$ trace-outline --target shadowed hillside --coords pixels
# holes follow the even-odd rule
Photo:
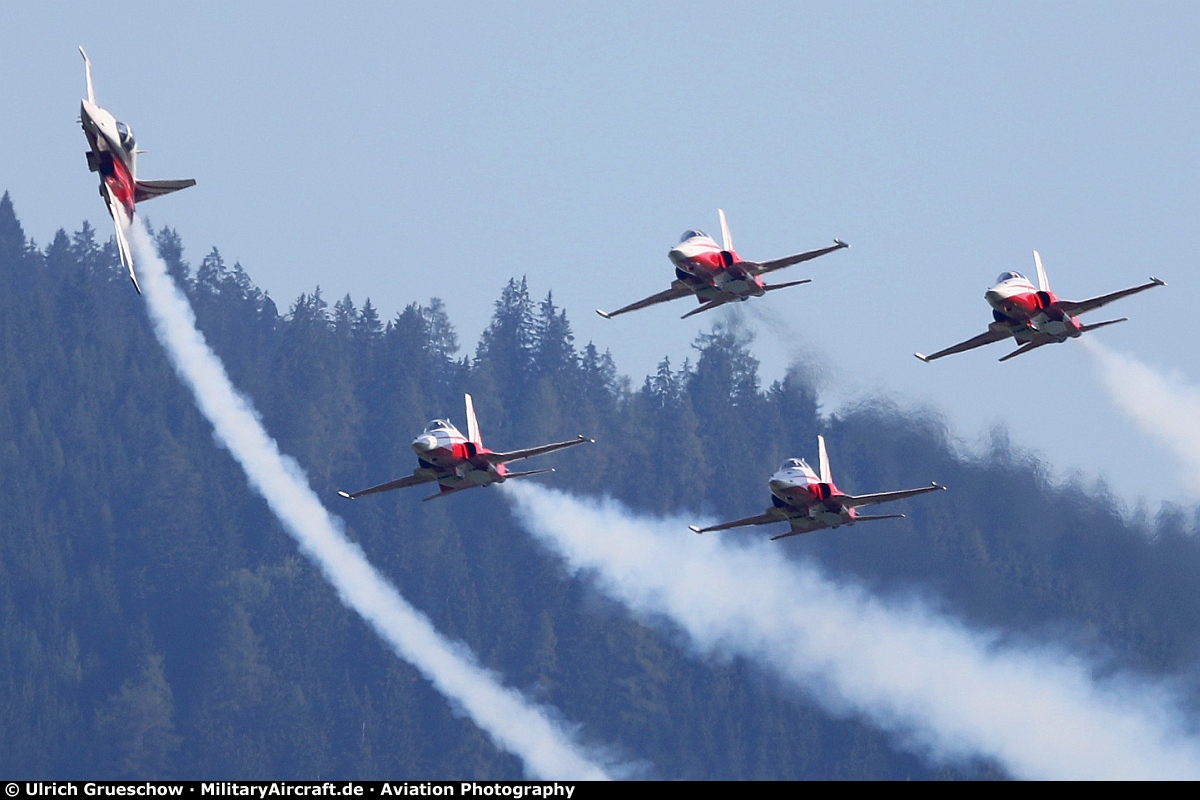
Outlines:
[[[191,298],[202,329],[285,452],[295,457],[377,567],[448,635],[461,639],[508,681],[581,725],[582,737],[662,778],[915,778],[996,776],[989,764],[930,766],[863,721],[834,718],[748,663],[699,659],[666,627],[646,627],[563,569],[515,525],[499,491],[483,490],[423,504],[424,489],[388,493],[348,503],[334,494],[408,474],[416,462],[408,445],[429,418],[446,417],[463,426],[462,393],[474,395],[486,444],[504,450],[586,434],[598,441],[537,462],[559,468],[546,482],[581,493],[612,495],[641,512],[743,517],[768,503],[765,480],[786,456],[815,457],[817,432],[827,435],[837,482],[849,492],[943,483],[952,490],[904,504],[909,517],[779,542],[780,558],[816,557],[834,573],[855,576],[883,593],[927,593],[963,620],[1035,638],[1052,636],[1141,671],[1190,678],[1200,642],[1200,616],[1193,612],[1200,564],[1191,511],[1172,510],[1131,526],[1099,489],[1047,486],[1036,460],[997,441],[985,459],[963,460],[935,419],[880,404],[821,421],[814,388],[797,374],[763,388],[749,342],[734,325],[719,322],[696,341],[694,359],[630,383],[601,346],[576,344],[566,312],[519,281],[497,276],[499,295],[490,327],[465,353],[440,300],[420,298],[391,319],[347,297],[332,303],[317,289],[281,309],[215,251],[190,265],[176,233],[158,233],[159,248]],[[180,776],[218,778],[520,778],[517,759],[497,750],[344,607],[284,534],[196,410],[163,356],[113,248],[87,227],[38,247],[26,240],[6,194],[0,208],[0,469],[7,488],[0,530],[0,770],[32,778]]]

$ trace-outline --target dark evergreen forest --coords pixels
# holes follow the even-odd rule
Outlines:
[[[918,486],[934,477],[952,490],[906,506],[909,518],[780,541],[779,558],[811,558],[882,593],[922,593],[967,622],[1037,639],[1064,641],[1113,667],[1178,678],[1194,687],[1200,652],[1200,556],[1192,511],[1174,508],[1133,519],[1102,486],[1051,485],[1034,455],[1012,449],[1000,433],[985,456],[965,457],[935,415],[901,410],[884,401],[821,419],[815,389],[801,371],[763,387],[747,336],[726,319],[696,340],[694,357],[636,382],[622,376],[603,346],[579,345],[549,289],[498,274],[494,317],[472,352],[462,349],[441,300],[422,298],[387,320],[367,301],[327,300],[318,288],[280,310],[239,265],[227,266],[216,249],[192,265],[176,232],[162,228],[157,245],[192,301],[204,332],[285,452],[295,457],[376,566],[447,635],[460,639],[509,682],[581,725],[581,737],[658,778],[778,779],[1004,777],[992,763],[930,765],[863,720],[832,715],[748,662],[702,660],[668,627],[648,627],[565,571],[514,523],[503,495],[491,488],[425,504],[419,489],[347,503],[334,494],[407,474],[415,464],[409,444],[428,419],[447,416],[462,427],[464,391],[475,397],[486,443],[500,450],[587,434],[598,443],[545,458],[549,484],[576,492],[612,495],[640,512],[744,516],[766,505],[765,480],[786,456],[814,457],[816,433],[827,436],[839,484],[849,492]],[[86,225],[41,247],[26,239],[7,194],[0,203],[0,473],[5,487],[0,524],[0,774],[25,778],[520,778],[520,763],[495,747],[340,603],[254,493],[170,369],[111,244]]]

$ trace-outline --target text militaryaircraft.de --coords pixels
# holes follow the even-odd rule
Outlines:
[[[776,540],[827,528],[834,528],[859,522],[904,517],[900,514],[867,516],[858,514],[858,508],[894,501],[947,488],[935,482],[927,487],[862,495],[847,495],[834,486],[824,438],[818,435],[820,474],[816,474],[803,459],[791,458],[770,479],[768,484],[772,497],[772,507],[759,515],[703,528],[689,526],[690,530],[699,534],[747,526],[763,525],[786,521],[790,524],[790,531],[770,538]]]
[[[100,194],[104,197],[116,228],[116,239],[121,262],[127,269],[136,290],[140,293],[126,232],[132,221],[136,203],[195,185],[194,179],[145,181],[137,179],[136,156],[144,151],[137,150],[132,130],[124,123],[116,120],[112,113],[96,105],[90,62],[84,49],[79,47],[85,63],[87,98],[81,102],[80,121],[91,150],[86,154],[89,169],[100,174]]]
[[[927,356],[919,352],[913,355],[926,362],[1012,337],[1022,346],[998,360],[1005,361],[1049,343],[1060,343],[1086,332],[1128,320],[1122,318],[1086,325],[1080,323],[1076,315],[1100,308],[1116,300],[1165,284],[1162,280],[1151,276],[1149,283],[1082,301],[1061,300],[1053,294],[1039,252],[1033,252],[1038,280],[1038,288],[1018,272],[1005,272],[999,276],[997,284],[986,291],[985,298],[992,307],[994,320],[985,333]]]
[[[688,229],[668,255],[675,266],[676,277],[669,289],[611,312],[596,310],[605,319],[694,294],[701,306],[685,314],[683,318],[735,301],[761,296],[767,292],[811,282],[807,279],[771,285],[763,283],[762,275],[815,258],[850,246],[836,238],[835,245],[767,262],[743,261],[734,250],[731,236],[724,212],[718,208],[722,237],[722,246],[701,231]]]
[[[545,454],[584,443],[594,443],[593,439],[579,435],[576,439],[508,452],[493,452],[483,446],[471,395],[465,394],[465,401],[468,432],[465,436],[447,420],[432,420],[411,445],[418,457],[419,467],[409,476],[352,493],[338,491],[339,495],[347,499],[437,481],[441,492],[422,499],[428,500],[468,489],[502,482],[508,479],[552,472],[553,468],[509,473],[505,465],[511,462]]]

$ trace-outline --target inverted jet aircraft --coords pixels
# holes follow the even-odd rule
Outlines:
[[[858,514],[859,508],[902,499],[947,488],[935,482],[921,488],[861,495],[844,494],[834,485],[824,439],[818,435],[820,466],[819,476],[802,458],[788,459],[770,479],[768,484],[772,497],[772,507],[759,515],[704,528],[689,526],[690,530],[698,534],[747,526],[764,525],[786,521],[790,524],[790,531],[770,538],[776,540],[827,528],[834,528],[859,522],[905,517],[901,514],[876,515],[872,516]]]
[[[80,121],[91,150],[86,154],[89,171],[100,173],[100,194],[104,198],[115,224],[118,249],[122,264],[126,267],[136,290],[140,293],[126,232],[132,221],[136,203],[195,185],[195,179],[139,181],[136,176],[136,156],[145,151],[137,150],[133,133],[130,127],[96,104],[90,62],[84,49],[79,47],[85,63],[87,98],[81,102]]]
[[[597,313],[606,319],[661,303],[693,295],[701,305],[681,317],[686,318],[731,302],[761,296],[767,292],[811,282],[807,279],[770,285],[763,282],[762,275],[824,255],[850,246],[837,238],[832,246],[765,262],[744,261],[734,250],[731,235],[723,209],[718,209],[722,238],[721,246],[700,230],[686,230],[679,242],[668,254],[675,267],[676,278],[668,289],[612,312],[597,309]]]
[[[468,431],[466,437],[447,420],[432,420],[412,444],[420,466],[409,476],[352,493],[338,491],[339,496],[347,499],[437,481],[441,491],[422,499],[429,500],[473,488],[503,482],[508,479],[552,472],[553,468],[508,473],[506,465],[511,462],[545,454],[584,443],[594,443],[593,439],[579,435],[576,439],[511,452],[493,452],[483,446],[471,395],[466,394],[465,399]]]
[[[1081,301],[1062,300],[1053,294],[1039,253],[1035,249],[1033,253],[1038,280],[1037,288],[1019,272],[1003,272],[984,297],[992,307],[994,320],[986,332],[965,341],[929,355],[914,353],[916,357],[925,362],[1013,337],[1021,347],[1001,358],[1002,362],[1047,344],[1063,342],[1087,332],[1128,320],[1123,318],[1085,325],[1077,319],[1077,315],[1100,308],[1116,300],[1165,284],[1162,280],[1152,276],[1146,284]]]

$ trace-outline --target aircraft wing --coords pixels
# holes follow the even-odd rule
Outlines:
[[[106,182],[102,182],[102,186],[109,209],[114,221],[115,229],[115,236],[121,262],[127,269],[136,291],[141,294],[140,288],[134,268],[130,245],[126,233],[132,223],[125,210],[124,206],[113,196]]]
[[[338,491],[339,496],[348,499],[355,499],[361,496],[403,488],[430,482],[437,480],[437,476],[429,474],[420,474],[416,472],[412,475],[352,493]]]
[[[946,356],[966,351],[1003,340],[1013,335],[1011,330],[1002,323],[993,323],[986,332],[970,339],[927,356],[921,353],[913,353],[916,357],[923,361],[928,362]]]
[[[618,315],[688,296],[694,293],[690,287],[681,281],[677,280],[672,282],[671,288],[621,308],[613,312],[606,312],[597,308],[597,313],[608,320]]]
[[[585,443],[594,443],[594,440],[580,434],[573,440],[549,444],[537,447],[507,452],[496,452],[482,453],[479,457],[492,464],[501,464],[541,455]]]
[[[854,508],[874,505],[882,503],[895,501],[922,494],[945,489],[946,487],[934,482],[929,486],[916,489],[894,491],[854,496],[850,495],[844,495],[836,498],[842,505],[848,508]]]
[[[1116,300],[1159,286],[1165,286],[1165,282],[1152,276],[1148,283],[1082,301],[1059,301],[1056,306],[1067,314],[1076,315],[1100,308]]]
[[[180,179],[178,180],[140,180],[136,182],[134,199],[137,203],[196,185],[195,179]]]
[[[835,238],[835,245],[765,262],[743,262],[739,263],[751,274],[761,275],[813,259],[850,246],[844,242]]]
[[[781,521],[786,518],[772,512],[771,510],[762,514],[750,517],[728,522],[704,528],[700,528],[696,526],[689,526],[689,529],[698,534],[715,531],[725,530],[740,527],[762,525]]]

